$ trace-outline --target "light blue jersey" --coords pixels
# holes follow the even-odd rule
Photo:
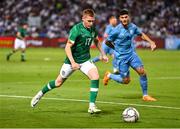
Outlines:
[[[130,66],[135,69],[136,68],[143,66],[141,59],[138,56],[135,51],[135,49],[133,41],[134,37],[138,35],[141,35],[142,32],[140,30],[135,24],[131,23],[130,22],[127,28],[125,28],[121,23],[112,30],[107,39],[109,41],[115,42],[114,43],[115,49],[114,53],[119,70],[122,77],[126,77],[129,76],[129,68]]]
[[[106,45],[105,42],[107,37],[112,31],[115,27],[110,24],[108,26],[107,24],[104,34],[104,41],[102,43],[102,48],[106,55],[107,54],[112,55],[114,52],[114,50]]]
[[[109,36],[110,33],[115,27],[110,24],[109,23],[106,27],[104,34],[108,34]]]
[[[138,35],[141,35],[142,33],[138,27],[135,24],[131,23],[128,24],[127,28],[126,28],[120,23],[117,27],[112,30],[107,39],[109,41],[114,42],[114,49],[115,47],[114,55],[116,59],[116,63],[119,68],[119,75],[111,74],[110,75],[110,79],[117,81],[115,82],[123,83],[123,79],[125,78],[129,78],[130,77],[130,73],[129,68],[132,67],[133,69],[137,69],[138,68],[143,67],[142,61],[141,60],[136,53],[133,41],[134,37]],[[147,79],[146,75],[140,75],[140,84],[142,88],[143,95],[147,95]]]
[[[115,48],[116,56],[119,57],[130,55],[134,52],[135,52],[133,40],[134,37],[138,35],[141,35],[142,32],[140,30],[135,24],[131,23],[129,24],[127,28],[124,28],[124,27],[121,23],[115,27],[111,32],[108,37],[107,40],[110,41],[114,42],[115,46]]]

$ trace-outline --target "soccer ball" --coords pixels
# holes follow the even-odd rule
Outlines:
[[[139,117],[139,112],[133,107],[129,107],[125,109],[122,114],[123,120],[126,122],[132,123],[137,122],[140,116]]]

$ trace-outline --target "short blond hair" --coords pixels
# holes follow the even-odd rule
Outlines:
[[[88,15],[92,17],[96,16],[95,15],[95,13],[93,9],[84,9],[82,13],[82,16]]]

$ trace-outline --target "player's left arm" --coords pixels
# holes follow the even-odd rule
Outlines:
[[[156,47],[156,46],[155,42],[150,39],[145,33],[141,33],[141,38],[144,40],[148,41],[149,45],[150,44],[152,52]]]
[[[99,51],[100,51],[102,60],[106,62],[108,62],[108,58],[104,52],[101,47],[101,44],[99,40],[98,35],[94,40],[94,42]]]

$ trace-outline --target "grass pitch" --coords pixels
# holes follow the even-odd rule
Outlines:
[[[172,51],[156,50],[154,53],[149,50],[139,50],[137,51],[143,62],[148,75],[149,87],[149,94],[157,98],[158,102],[144,102],[141,100],[142,94],[137,74],[131,69],[131,83],[127,85],[122,85],[115,82],[111,81],[107,87],[102,86],[102,81],[103,75],[106,70],[111,70],[111,63],[106,64],[99,62],[96,64],[99,70],[100,78],[100,88],[97,100],[97,106],[102,110],[102,114],[91,115],[87,113],[89,94],[89,80],[81,72],[77,71],[66,81],[62,87],[51,91],[45,95],[35,109],[30,108],[30,104],[31,98],[50,80],[54,80],[58,74],[61,66],[65,57],[65,53],[63,49],[43,48],[29,48],[26,54],[27,62],[20,62],[20,53],[14,54],[8,63],[5,59],[5,55],[11,49],[0,49],[0,128],[169,128],[171,127],[176,128],[180,127],[180,51]],[[121,114],[125,108],[131,106],[135,107],[140,112],[140,120],[136,123],[124,123],[121,117]],[[91,50],[92,57],[98,55],[98,50]]]

